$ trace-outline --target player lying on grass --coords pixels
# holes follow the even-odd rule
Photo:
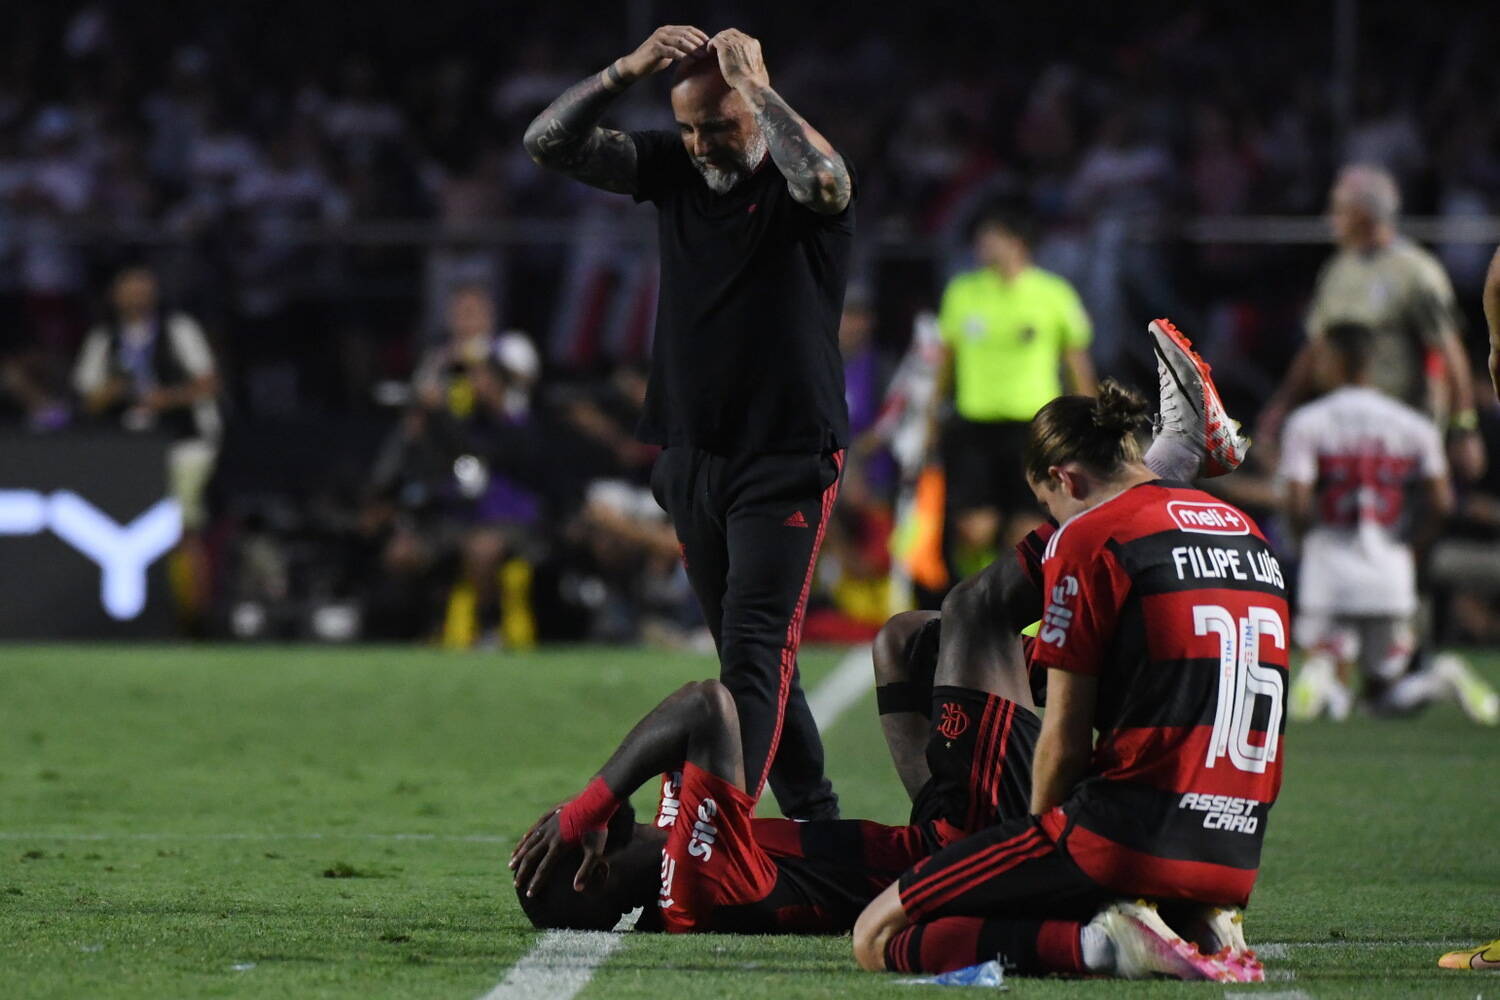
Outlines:
[[[877,677],[923,702],[932,721],[924,744],[892,743],[898,773],[911,774],[923,753],[929,776],[915,791],[912,824],[894,827],[866,821],[752,819],[755,801],[746,789],[739,725],[733,700],[719,681],[690,682],[640,720],[581,795],[544,815],[520,841],[510,861],[521,906],[536,927],[608,928],[635,906],[648,908],[638,927],[672,932],[837,933],[848,931],[867,902],[918,859],[987,825],[1027,814],[1032,754],[1039,728],[1019,650],[991,661],[939,672],[934,645],[914,642],[922,617],[899,616],[880,636],[875,657]],[[665,772],[655,825],[635,824],[626,799],[635,789]]]
[[[921,861],[873,901],[855,926],[854,954],[866,969],[944,972],[996,957],[1019,973],[1066,972],[1250,981],[1264,976],[1238,929],[1238,912],[1254,882],[1267,813],[1279,789],[1287,624],[1285,590],[1279,566],[1259,532],[1243,513],[1205,493],[1163,479],[1143,461],[1138,434],[1148,422],[1144,403],[1111,383],[1098,398],[1064,397],[1044,407],[1032,424],[1027,452],[1027,476],[1040,502],[1062,523],[1046,544],[1043,592],[1049,597],[1033,658],[1048,670],[1047,714],[1033,772],[1032,815],[1003,822]],[[1216,418],[1201,422],[1208,439],[1224,438],[1235,461],[1244,448],[1224,418],[1205,368],[1169,324],[1157,323],[1158,350],[1168,341],[1162,381],[1190,360]],[[1123,895],[1171,902],[1169,907],[1118,901]],[[1163,919],[1164,914],[1202,942],[1191,945]]]
[[[791,825],[777,820],[750,824],[750,834],[725,840],[722,802],[741,805],[734,818],[749,819],[725,767],[714,773],[692,758],[733,739],[733,730],[715,713],[719,692],[710,686],[691,685],[659,706],[635,731],[585,795],[542,818],[511,857],[524,907],[538,925],[605,927],[646,897],[643,862],[665,846],[662,874],[672,884],[662,916],[668,929],[835,930],[847,927],[857,907],[890,880],[904,862],[973,829],[1024,813],[1036,721],[1004,595],[1029,620],[1040,613],[1040,590],[1023,572],[1021,563],[1006,561],[944,606],[954,623],[943,646],[943,664],[937,664],[937,620],[931,613],[896,616],[877,641],[875,655],[879,701],[896,768],[915,801],[911,828],[890,828],[868,823]],[[1163,429],[1149,456],[1165,467],[1191,476],[1205,460],[1206,424],[1219,428],[1206,464],[1222,470],[1238,463],[1239,442],[1189,351],[1166,336],[1170,325],[1153,330],[1182,374],[1162,370]],[[624,812],[601,834],[596,817],[585,851],[570,846],[583,840],[576,812],[587,807],[607,814],[617,796],[608,789],[641,784],[624,762],[649,736],[670,733],[668,755],[686,757],[693,767],[667,780],[660,827],[635,827]],[[762,879],[713,880],[698,866],[681,868],[683,857],[708,859],[715,843],[722,859],[739,847],[757,863],[740,866]],[[691,786],[717,784],[720,798],[695,794]],[[600,841],[613,870],[598,871]],[[645,765],[647,777],[662,764]],[[825,902],[815,903],[821,883]]]
[[[1017,627],[1041,617],[1041,539],[1033,539],[1016,560],[1004,560],[957,591],[944,606],[949,625],[939,647],[939,616],[920,612],[896,616],[879,635],[874,650],[878,703],[896,769],[914,803],[909,827],[859,822],[754,821],[738,755],[740,727],[722,688],[713,682],[690,684],[664,701],[636,726],[582,795],[543,816],[520,842],[510,859],[523,909],[538,927],[606,928],[657,892],[661,926],[672,931],[836,932],[848,929],[863,906],[914,861],[994,822],[1024,816],[1029,805],[1031,753],[1039,727],[1017,637]],[[1165,467],[1192,476],[1206,457],[1205,411],[1230,430],[1194,363],[1163,331],[1156,334],[1183,373],[1172,378],[1163,367],[1162,430],[1150,454]],[[624,801],[637,787],[667,771],[656,825],[637,825]],[[1237,465],[1237,439],[1219,435],[1219,465]]]

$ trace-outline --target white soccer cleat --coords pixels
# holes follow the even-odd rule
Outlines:
[[[1167,977],[1182,980],[1203,980],[1227,982],[1242,981],[1225,965],[1215,958],[1203,955],[1197,947],[1180,936],[1163,921],[1154,904],[1143,901],[1117,902],[1100,913],[1090,924],[1101,929],[1114,947],[1114,975],[1128,979]]]
[[[1462,657],[1452,653],[1442,653],[1433,657],[1432,670],[1436,676],[1446,684],[1452,695],[1470,719],[1482,725],[1493,726],[1500,724],[1500,696],[1492,686],[1475,672]]]
[[[1239,908],[1206,906],[1190,917],[1187,937],[1196,944],[1201,952],[1219,962],[1240,982],[1263,982],[1266,978],[1264,968],[1253,949],[1248,947],[1243,932],[1243,917]]]
[[[1210,366],[1192,349],[1191,342],[1166,318],[1151,321],[1148,328],[1153,337],[1159,377],[1159,433],[1182,439],[1202,455],[1200,475],[1206,478],[1220,476],[1233,471],[1242,463],[1251,442],[1241,433],[1239,423],[1229,417],[1211,377]]]

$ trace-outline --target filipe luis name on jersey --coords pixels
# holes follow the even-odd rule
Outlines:
[[[1235,549],[1206,544],[1177,546],[1171,549],[1172,560],[1178,578],[1184,580],[1191,578],[1202,580],[1219,579],[1250,580],[1284,589],[1285,585],[1282,568],[1273,554],[1263,551],[1243,552]]]

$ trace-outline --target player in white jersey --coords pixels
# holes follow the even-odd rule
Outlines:
[[[1333,386],[1329,394],[1296,410],[1286,422],[1280,468],[1287,513],[1302,543],[1295,638],[1308,657],[1291,695],[1291,717],[1346,716],[1353,701],[1339,677],[1355,664],[1373,708],[1403,712],[1446,692],[1456,695],[1473,717],[1488,722],[1500,715],[1500,701],[1454,656],[1435,657],[1432,668],[1402,678],[1414,647],[1414,622],[1418,609],[1414,547],[1429,541],[1454,506],[1441,434],[1430,418],[1371,386],[1374,339],[1368,327],[1350,322],[1330,326],[1319,345],[1318,365],[1325,385]]]

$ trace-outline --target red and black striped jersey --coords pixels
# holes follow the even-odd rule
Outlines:
[[[933,824],[896,827],[861,820],[799,821],[751,818],[756,804],[748,794],[723,778],[686,763],[682,771],[665,775],[656,825],[669,831],[662,859],[660,894],[656,911],[642,917],[641,929],[662,929],[672,933],[837,934],[849,931],[863,908],[904,870],[942,845]]]
[[[846,934],[867,904],[906,869],[930,854],[941,844],[932,825],[892,826],[861,820],[830,820],[799,822],[781,819],[756,819],[753,824],[754,839],[775,865],[776,879],[769,892],[758,899],[737,905],[725,902],[716,908],[713,925],[716,930],[748,933]]]
[[[1189,487],[1157,481],[1134,487],[1068,521],[1050,538],[1043,564],[1045,609],[1033,656],[1040,666],[1097,676],[1096,742],[1089,772],[1062,807],[1042,820],[1089,876],[1122,893],[1242,905],[1255,881],[1267,816],[1281,783],[1289,619],[1283,571],[1255,523],[1235,507]]]

